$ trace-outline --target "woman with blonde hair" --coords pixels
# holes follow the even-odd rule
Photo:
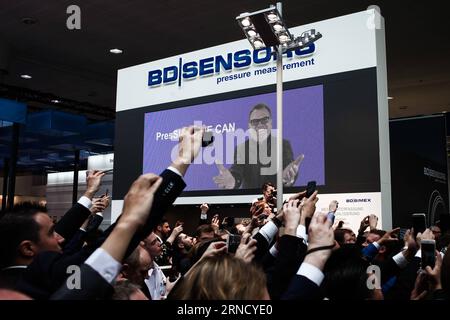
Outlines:
[[[227,253],[223,253],[205,257],[199,260],[177,285],[171,295],[170,299],[191,300],[270,300],[266,285],[266,278],[264,272],[253,264],[244,262],[245,261]]]

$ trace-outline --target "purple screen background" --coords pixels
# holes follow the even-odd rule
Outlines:
[[[186,126],[194,124],[194,121],[201,121],[206,125],[213,125],[234,122],[237,128],[248,129],[248,118],[251,108],[258,103],[265,103],[272,111],[273,129],[276,129],[276,93],[270,93],[202,104],[161,111],[145,113],[144,134],[143,173],[151,172],[156,173],[162,172],[171,162],[170,158],[171,150],[178,142],[169,140],[156,141],[156,132],[162,132],[167,133]],[[318,185],[325,185],[323,105],[323,85],[285,90],[283,96],[283,138],[290,141],[293,152],[295,158],[302,153],[306,156],[300,166],[299,174],[294,186],[305,186],[309,180],[316,180]],[[216,165],[200,164],[192,164],[184,178],[187,185],[185,191],[220,190],[211,179],[219,173]],[[225,164],[226,169],[232,166]]]

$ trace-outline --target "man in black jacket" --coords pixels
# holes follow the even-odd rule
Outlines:
[[[0,286],[9,287],[14,287],[23,273],[40,252],[53,252],[58,255],[61,251],[61,245],[65,242],[70,241],[81,225],[91,213],[88,207],[93,197],[100,187],[101,179],[104,174],[100,171],[91,171],[87,178],[87,189],[84,195],[80,198],[79,202],[72,207],[57,224],[54,224],[48,215],[45,207],[36,204],[26,203],[16,205],[11,212],[6,213],[0,220],[0,252],[2,252],[0,259]]]

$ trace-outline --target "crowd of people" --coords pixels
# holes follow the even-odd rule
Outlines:
[[[209,214],[209,204],[199,204],[199,227],[188,235],[181,220],[171,227],[164,215],[185,187],[183,177],[201,148],[203,128],[186,127],[181,132],[177,158],[159,175],[145,174],[134,181],[125,197],[122,212],[117,221],[104,231],[98,229],[103,219],[102,213],[109,204],[109,196],[96,196],[105,172],[92,170],[88,175],[86,192],[79,200],[55,225],[44,207],[30,203],[19,204],[0,218],[0,299],[63,300],[67,299],[158,300],[166,299],[209,300],[235,299],[250,300],[372,300],[448,300],[450,291],[450,255],[446,253],[450,242],[450,233],[437,224],[421,232],[408,229],[379,230],[377,215],[365,217],[356,233],[334,218],[339,205],[335,200],[330,203],[329,212],[317,212],[318,191],[307,196],[306,190],[286,199],[282,208],[275,210],[276,189],[272,184],[263,184],[263,197],[254,200],[245,219],[221,218]],[[436,251],[432,253],[432,263],[426,265],[422,257],[425,243],[435,243]]]

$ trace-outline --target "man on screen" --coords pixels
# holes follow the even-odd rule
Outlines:
[[[249,139],[237,146],[234,152],[234,162],[228,170],[221,164],[217,164],[219,175],[212,178],[218,187],[226,189],[251,189],[260,188],[264,183],[269,182],[276,184],[276,136],[272,135],[272,116],[270,108],[263,103],[259,103],[252,108],[249,114]],[[291,143],[287,140],[283,139],[283,182],[284,186],[292,186],[297,178],[300,163],[303,159],[304,155],[300,155],[294,161]]]

